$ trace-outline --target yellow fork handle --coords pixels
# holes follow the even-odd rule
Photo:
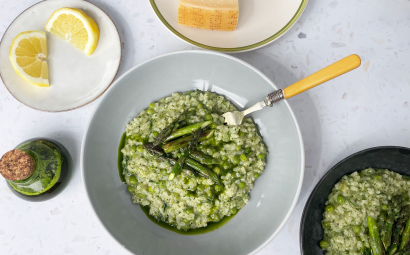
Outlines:
[[[361,60],[359,56],[355,54],[353,54],[334,63],[311,75],[289,86],[283,90],[285,99],[292,97],[314,87],[330,80],[348,72],[355,69],[361,65]]]

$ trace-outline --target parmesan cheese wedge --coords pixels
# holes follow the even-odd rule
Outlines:
[[[214,30],[231,31],[235,30],[238,22],[239,12],[239,7],[238,0],[180,0],[178,11],[178,22],[179,24],[191,27]]]

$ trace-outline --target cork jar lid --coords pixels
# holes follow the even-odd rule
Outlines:
[[[22,180],[28,178],[34,171],[35,167],[35,163],[32,157],[23,151],[19,150],[11,150],[2,156],[0,163],[0,174],[6,179],[11,181]]]

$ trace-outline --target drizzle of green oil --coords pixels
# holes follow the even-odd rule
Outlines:
[[[151,221],[160,226],[166,229],[177,233],[183,235],[196,235],[208,233],[218,229],[221,227],[234,217],[236,214],[229,216],[225,216],[221,221],[217,222],[210,222],[206,227],[188,230],[188,231],[181,230],[173,226],[161,221],[156,220],[154,217],[149,214],[149,207],[140,205],[140,206],[142,210]]]
[[[119,144],[118,153],[118,166],[119,176],[122,182],[125,183],[126,183],[126,181],[123,172],[123,163],[122,165],[123,159],[123,155],[121,151],[122,149],[125,145],[126,137],[126,133],[124,132],[122,136]]]

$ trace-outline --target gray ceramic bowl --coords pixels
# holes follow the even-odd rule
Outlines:
[[[204,51],[183,51],[156,57],[133,68],[116,81],[103,97],[91,117],[84,138],[82,148],[82,172],[84,184],[90,201],[99,219],[111,235],[122,245],[135,254],[176,254],[180,255],[189,254],[254,254],[268,244],[278,233],[289,217],[296,204],[303,180],[304,166],[304,152],[301,134],[294,114],[285,100],[252,115],[269,150],[265,171],[255,183],[249,203],[230,221],[215,231],[200,235],[181,235],[163,228],[150,221],[138,205],[132,203],[125,185],[119,179],[117,167],[117,153],[120,140],[127,123],[152,102],[168,96],[175,92],[182,92],[197,89],[213,91],[223,95],[240,108],[248,107],[261,100],[269,93],[277,89],[273,83],[253,67],[235,58],[223,54]]]

